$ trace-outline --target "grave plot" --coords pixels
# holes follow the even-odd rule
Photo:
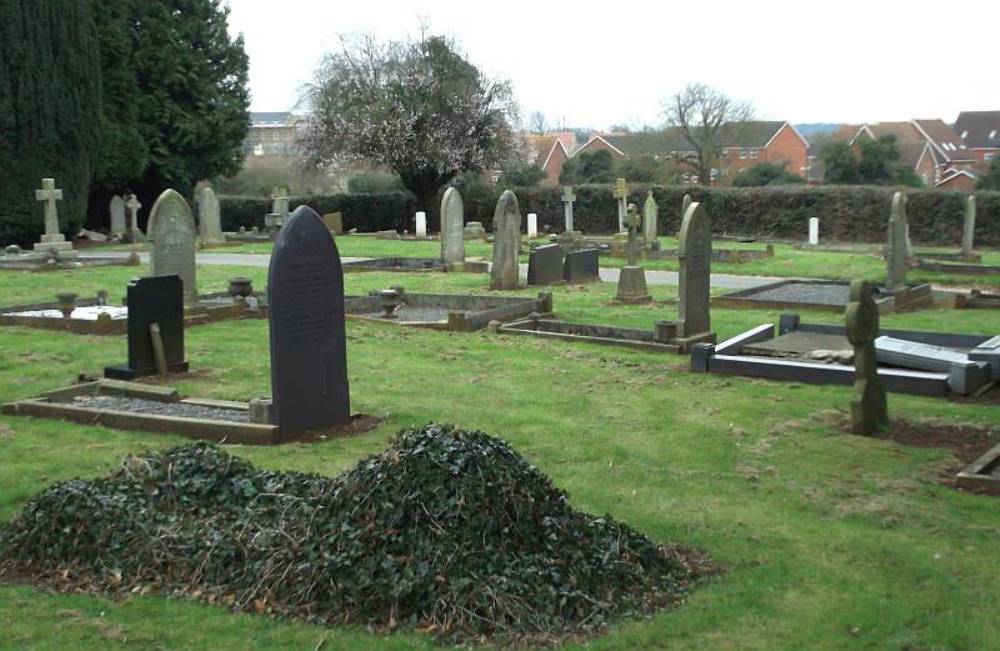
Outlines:
[[[7,246],[0,254],[0,269],[19,271],[41,272],[45,271],[87,268],[106,266],[137,266],[140,262],[138,255],[134,254],[129,257],[89,255],[85,256],[79,256],[76,251],[63,252],[57,251],[24,251],[15,245]]]
[[[956,485],[960,488],[974,492],[979,492],[994,495],[1000,495],[1000,444],[987,452],[978,459],[963,469],[957,476]]]
[[[498,327],[498,332],[504,334],[527,335],[573,342],[581,342],[623,346],[635,349],[655,352],[682,353],[682,347],[676,343],[676,326],[673,322],[663,321],[657,322],[652,330],[646,330],[591,324],[582,324],[538,317],[530,317]]]
[[[835,281],[784,280],[750,289],[740,290],[711,298],[712,307],[789,310],[804,309],[837,312],[843,312],[847,305],[849,296],[849,283]],[[890,313],[896,310],[895,296],[884,294],[876,287],[874,299],[880,314]],[[930,286],[927,286],[927,297],[932,300]]]
[[[344,273],[381,271],[388,272],[448,272],[487,273],[489,268],[488,262],[466,261],[455,263],[448,263],[436,258],[388,257],[362,260],[343,263]]]
[[[411,293],[398,286],[386,290],[374,291],[367,296],[346,299],[346,315],[351,318],[409,326],[455,331],[475,331],[486,327],[490,321],[509,321],[525,317],[533,313],[548,314],[552,312],[552,293],[546,292],[540,293],[537,298],[505,297],[486,295],[430,294]]]
[[[783,314],[777,328],[774,323],[763,324],[717,345],[700,344],[693,347],[691,361],[691,371],[785,380],[815,384],[852,384],[854,380],[853,352],[842,326],[801,323],[797,314]],[[968,395],[983,391],[1000,379],[1000,363],[994,360],[1000,345],[1000,338],[981,335],[968,335],[885,329],[880,329],[875,343],[878,362],[878,375],[888,391],[929,396],[946,396],[949,392]]]
[[[956,298],[955,309],[1000,309],[1000,293],[985,292],[980,290],[973,290],[968,294],[959,294]]]
[[[1000,280],[1000,265],[989,265],[970,262],[925,259],[929,256],[924,255],[916,262],[916,267],[921,270],[958,274],[971,275],[987,275],[996,274]]]
[[[712,247],[711,261],[724,264],[740,264],[774,257],[774,248],[773,244],[767,244],[764,249],[741,249],[719,248]],[[665,249],[660,251],[652,250],[647,252],[646,257],[651,260],[666,259],[676,259],[678,255],[678,249]]]

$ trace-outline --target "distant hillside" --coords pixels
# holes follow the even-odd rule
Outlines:
[[[837,131],[843,125],[839,123],[807,123],[805,124],[795,124],[794,127],[802,136],[808,140],[815,136],[819,136],[831,134]]]

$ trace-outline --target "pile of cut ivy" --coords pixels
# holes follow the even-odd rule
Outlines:
[[[618,618],[645,616],[678,602],[709,565],[693,553],[676,547],[662,547],[611,517],[595,518],[569,507],[566,495],[503,441],[480,432],[433,424],[397,434],[386,452],[361,461],[354,469],[333,479],[308,473],[263,471],[213,445],[195,444],[126,459],[119,470],[102,479],[62,481],[31,500],[9,525],[0,530],[0,573],[66,589],[118,594],[148,592],[189,595],[242,610],[299,617],[322,624],[350,623],[385,630],[406,627],[428,632],[447,642],[484,640],[549,641],[599,632]]]

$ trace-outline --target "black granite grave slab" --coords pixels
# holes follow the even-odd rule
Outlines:
[[[527,285],[550,285],[564,282],[563,273],[562,247],[557,243],[535,247],[529,254]]]
[[[769,284],[716,296],[711,299],[711,305],[715,307],[765,309],[807,309],[837,312],[843,312],[846,308],[849,295],[849,284],[837,281],[814,281],[784,280]],[[894,311],[895,299],[876,290],[875,302],[881,314]]]
[[[566,253],[563,268],[563,278],[568,283],[578,283],[599,281],[599,252],[597,248],[590,248]]]
[[[131,281],[127,287],[128,319],[128,363],[124,366],[105,367],[105,377],[126,380],[158,373],[152,338],[150,332],[150,325],[158,324],[163,346],[164,356],[168,372],[183,372],[188,370],[188,364],[185,360],[184,341],[184,326],[183,283],[179,275],[144,277]]]
[[[346,353],[344,285],[341,261],[334,239],[318,214],[307,206],[300,206],[292,214],[277,235],[268,273],[268,291],[273,412],[282,436],[313,429],[319,429],[347,423],[351,419]]]

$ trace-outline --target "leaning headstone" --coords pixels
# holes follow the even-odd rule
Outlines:
[[[463,264],[465,260],[464,209],[462,197],[458,189],[450,186],[443,195],[440,213],[441,217],[441,261],[447,264]]]
[[[152,243],[151,258],[151,270],[153,276],[178,275],[184,284],[184,305],[192,305],[197,302],[198,296],[196,283],[195,252],[196,231],[193,217],[189,206],[185,199],[175,190],[167,189],[159,196],[151,211],[146,234]]]
[[[422,239],[427,238],[427,221],[426,212],[422,211],[418,211],[415,215],[415,227],[416,237]]]
[[[44,202],[44,232],[39,241],[32,247],[37,251],[46,251],[59,252],[72,250],[72,243],[67,241],[59,229],[58,212],[56,202],[63,199],[63,190],[55,188],[55,181],[51,178],[43,178],[42,183],[42,188],[35,191],[37,201]]]
[[[647,244],[651,244],[657,240],[658,236],[658,206],[653,196],[652,191],[648,191],[644,205],[643,212],[643,235]]]
[[[528,239],[538,239],[537,213],[527,213],[527,235]]]
[[[974,247],[974,237],[976,217],[976,198],[974,194],[970,194],[966,199],[962,235],[961,254],[963,258],[968,258],[972,256]]]
[[[927,371],[948,373],[948,386],[952,392],[963,395],[975,393],[987,383],[992,381],[990,365],[986,362],[972,360],[969,354],[949,348],[886,336],[881,336],[875,339],[874,344],[878,361],[891,366]]]
[[[855,376],[851,406],[852,418],[852,432],[861,435],[870,435],[888,424],[886,393],[877,372],[878,366],[874,341],[879,329],[879,312],[873,298],[873,287],[868,281],[855,280],[851,282],[849,302],[846,309],[846,335],[854,350]]]
[[[562,197],[562,201],[564,205],[564,231],[574,231],[574,224],[573,205],[576,200],[576,195],[574,194],[572,186],[565,186]]]
[[[220,203],[213,189],[206,185],[197,196],[197,201],[199,225],[199,233],[203,245],[219,244],[225,241],[222,233],[221,226]]]
[[[819,244],[819,217],[811,217],[809,220],[808,244],[815,246]]]
[[[710,286],[711,230],[709,217],[698,202],[692,202],[684,214],[679,235],[678,257],[679,263],[679,280],[678,337],[687,338],[711,331],[710,314]]]
[[[176,274],[135,279],[128,284],[126,292],[128,311],[127,323],[128,341],[128,362],[123,366],[105,367],[105,376],[109,378],[128,380],[159,373],[157,343],[152,326],[156,326],[166,372],[186,372],[189,364],[185,361],[184,338],[184,284]]]
[[[594,248],[566,252],[563,268],[563,278],[568,283],[577,283],[599,281],[599,250]]]
[[[907,198],[903,192],[898,191],[893,195],[890,219],[888,225],[888,243],[886,259],[887,265],[887,289],[892,292],[902,289],[906,286],[906,276],[909,264],[908,229],[906,209]]]
[[[518,255],[520,248],[521,216],[517,199],[513,191],[505,190],[496,204],[493,222],[493,261],[491,271],[491,289],[500,290],[518,289],[519,276]]]
[[[616,200],[617,204],[619,228],[619,232],[626,232],[626,227],[625,220],[627,212],[627,207],[628,189],[624,178],[617,178],[613,194],[613,196]]]
[[[334,239],[317,213],[306,205],[296,209],[278,235],[270,261],[267,290],[269,310],[272,406],[275,422],[284,436],[311,429],[320,429],[348,422],[351,418],[347,369],[343,272],[340,258]]]
[[[124,199],[119,195],[114,195],[109,203],[110,232],[112,236],[122,237],[126,231],[126,223],[125,212],[126,208]]]
[[[537,247],[530,251],[529,256],[527,279],[527,285],[549,285],[563,282],[563,271],[562,248],[559,244],[551,244]]]

